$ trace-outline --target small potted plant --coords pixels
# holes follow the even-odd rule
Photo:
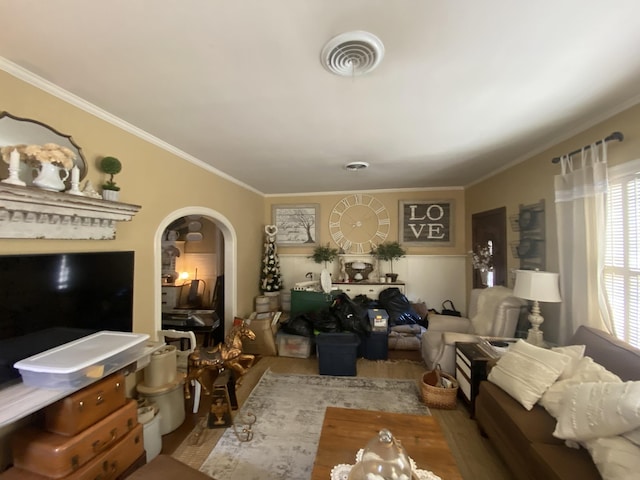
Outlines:
[[[116,201],[118,200],[118,192],[120,191],[120,187],[114,182],[114,175],[120,173],[122,166],[121,162],[117,158],[110,156],[105,156],[100,162],[100,167],[103,172],[110,175],[110,178],[102,185],[103,193],[103,197],[105,200]]]
[[[325,246],[320,246],[315,247],[314,251],[312,256],[308,257],[313,259],[315,263],[323,263],[326,270],[328,263],[333,262],[338,255],[338,250],[330,247],[329,243]]]
[[[393,272],[393,261],[405,256],[406,252],[398,242],[384,242],[371,251],[371,255],[379,260],[390,261],[390,272],[385,275],[391,282],[395,283],[397,280],[398,274]]]

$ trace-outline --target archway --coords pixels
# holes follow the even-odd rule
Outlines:
[[[162,283],[161,279],[162,271],[161,257],[162,253],[161,244],[163,235],[167,227],[177,219],[191,215],[199,215],[206,218],[215,224],[221,230],[224,240],[224,272],[225,280],[224,284],[225,312],[223,321],[225,332],[230,330],[237,308],[237,280],[235,276],[237,269],[237,236],[230,221],[217,211],[202,206],[192,206],[173,211],[160,222],[154,238],[154,321],[155,331],[161,330],[162,321],[162,312],[161,308],[162,296]]]

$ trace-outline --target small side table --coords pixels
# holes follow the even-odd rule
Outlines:
[[[492,358],[487,355],[476,343],[456,342],[456,379],[459,384],[459,391],[463,398],[469,406],[471,418],[473,418],[475,413],[475,399],[478,394],[480,382],[487,378],[487,364]]]

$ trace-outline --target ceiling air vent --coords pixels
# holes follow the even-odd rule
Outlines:
[[[369,167],[369,163],[362,161],[355,161],[349,163],[345,165],[345,169],[349,171],[358,171],[363,170]]]
[[[354,31],[341,34],[331,39],[322,50],[321,61],[324,67],[332,73],[343,76],[356,76],[363,75],[373,70],[380,62],[384,55],[384,47],[381,41],[373,34],[363,31]]]

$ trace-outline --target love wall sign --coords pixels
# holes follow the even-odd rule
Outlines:
[[[400,243],[419,245],[436,245],[440,246],[453,245],[454,204],[454,200],[432,200],[430,201],[401,201],[399,214],[400,222],[400,230],[399,235]]]

